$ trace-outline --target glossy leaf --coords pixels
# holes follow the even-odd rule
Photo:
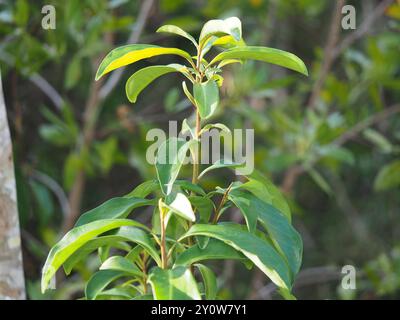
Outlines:
[[[94,274],[89,280],[86,285],[85,289],[85,293],[86,299],[90,300],[94,300],[109,284],[118,279],[130,275],[120,271],[114,270],[100,270]]]
[[[236,168],[240,167],[244,165],[243,163],[236,163],[229,160],[220,159],[218,160],[210,166],[208,167],[200,173],[198,178],[200,179],[202,177],[208,172],[214,170],[222,168]]]
[[[119,47],[113,50],[104,58],[99,67],[96,74],[96,80],[100,79],[104,75],[116,69],[138,61],[143,59],[150,58],[156,56],[169,54],[176,55],[180,56],[186,59],[191,60],[190,55],[186,52],[182,50],[175,48],[170,48],[162,47],[154,45],[136,44],[130,44],[123,46]]]
[[[177,258],[174,265],[179,265],[188,266],[200,261],[209,260],[239,260],[243,261],[247,260],[245,256],[230,246],[219,240],[214,239],[210,239],[207,246],[207,250],[201,249],[198,244],[191,247],[182,252]]]
[[[285,198],[278,188],[266,177],[257,171],[256,170],[249,176],[247,176],[248,182],[242,184],[240,187],[242,189],[248,190],[260,199],[270,204],[275,207],[287,217],[290,222],[291,220],[291,215],[290,208]]]
[[[126,92],[127,97],[130,102],[135,103],[139,94],[152,82],[163,75],[174,72],[179,72],[183,74],[188,74],[187,66],[176,64],[171,64],[167,65],[161,65],[151,66],[141,69],[133,74],[127,81],[125,86]]]
[[[207,300],[214,300],[216,299],[218,287],[217,286],[217,280],[215,275],[211,269],[206,266],[202,264],[195,264],[194,266],[199,270],[202,276],[205,289],[205,296]]]
[[[231,35],[235,40],[239,41],[242,36],[241,21],[236,17],[231,17],[223,20],[221,19],[217,19],[211,20],[205,23],[201,31],[199,41],[200,39],[200,45],[204,44],[211,36],[216,36]]]
[[[206,119],[213,115],[218,105],[219,101],[219,91],[217,83],[213,79],[203,83],[194,83],[193,86],[194,99],[200,115],[201,119]]]
[[[138,277],[142,277],[144,275],[143,274],[135,264],[128,260],[128,259],[121,256],[114,256],[109,258],[101,265],[99,269],[102,270],[114,270],[123,272],[130,275]]]
[[[193,141],[186,142],[186,140],[174,137],[172,137],[161,144],[157,152],[156,165],[157,176],[162,190],[165,195],[169,195],[171,192],[175,181],[178,176],[180,170],[190,146]]]
[[[130,300],[137,296],[137,290],[130,286],[125,286],[127,287],[119,287],[108,289],[109,290],[104,290],[97,294],[96,299],[99,300]]]
[[[132,210],[139,207],[154,204],[153,200],[131,197],[120,197],[116,198],[113,198],[105,202],[99,206],[81,215],[77,222],[76,221],[75,227],[79,226],[98,220],[102,219],[123,218],[127,217]]]
[[[105,219],[92,222],[72,229],[55,245],[54,245],[50,251],[42,271],[42,276],[41,287],[43,292],[47,289],[48,283],[60,266],[77,250],[89,241],[98,235],[110,230],[125,226],[135,226],[147,229],[145,226],[132,220],[122,219]]]
[[[121,242],[127,240],[123,238],[115,235],[110,236],[104,236],[98,237],[89,241],[84,245],[76,251],[64,262],[63,267],[66,274],[69,275],[74,267],[77,263],[83,260],[90,254],[96,250],[104,246],[108,246],[122,250],[126,249],[125,244],[127,243]]]
[[[156,267],[151,270],[148,280],[152,288],[153,295],[156,300],[186,300],[190,299],[195,300],[202,300],[195,280],[189,268],[180,266],[172,269],[163,269]]]
[[[185,180],[176,180],[174,184],[176,186],[186,191],[188,191],[196,193],[200,195],[204,195],[206,194],[204,190],[198,185],[192,183],[192,182]]]
[[[298,272],[301,265],[303,247],[301,237],[289,222],[285,216],[274,207],[258,198],[252,194],[233,189],[229,194],[229,199],[232,200],[245,216],[249,216],[254,217],[258,220],[268,233],[274,245],[287,261],[293,276]]]
[[[171,200],[170,198],[170,202],[164,204],[169,210],[185,219],[189,221],[195,222],[196,219],[190,202],[188,198],[182,193],[177,192],[176,196],[175,194]]]
[[[155,32],[160,33],[170,33],[178,35],[183,37],[189,40],[197,47],[198,45],[195,39],[188,33],[182,29],[174,25],[165,25],[161,27]]]
[[[202,223],[207,223],[209,220],[211,215],[215,209],[214,202],[207,197],[195,196],[190,196],[189,199],[192,205],[198,210],[200,218],[199,221]]]
[[[123,197],[129,198],[133,198],[131,197],[138,198],[145,198],[150,194],[160,189],[160,185],[156,179],[152,180],[146,181],[137,186],[136,188],[126,195]]]
[[[257,60],[274,64],[296,71],[305,75],[309,75],[307,69],[304,63],[300,58],[293,54],[282,50],[265,47],[249,46],[243,47],[235,47],[227,50],[217,55],[210,63],[210,65],[222,60],[231,59],[248,59]]]
[[[89,241],[84,245],[76,251],[65,261],[64,265],[64,269],[67,275],[71,272],[76,263],[80,261],[86,257],[92,252],[100,247],[105,246],[109,246],[121,249],[121,245],[125,242],[130,242],[138,244],[141,246],[142,250],[146,250],[155,261],[157,265],[161,265],[161,261],[158,252],[155,247],[149,235],[141,229],[134,227],[126,226],[128,227],[121,227],[115,234],[111,235],[103,236],[93,239]]]
[[[284,258],[266,241],[260,238],[255,235],[230,224],[209,225],[201,224],[194,224],[182,238],[198,235],[208,236],[222,241],[244,254],[249,259],[275,283],[279,287],[290,289],[292,285],[292,280],[291,273]]]

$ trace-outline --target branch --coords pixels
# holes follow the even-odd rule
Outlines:
[[[375,124],[385,120],[389,117],[395,114],[400,112],[400,104],[397,104],[387,108],[386,109],[367,118],[358,123],[353,127],[335,140],[331,143],[337,146],[341,146],[349,140],[352,139],[362,131],[367,128]]]
[[[40,75],[36,73],[28,76],[29,80],[33,83],[51,100],[58,110],[60,110],[64,104],[64,100],[54,87],[45,79]],[[1,54],[1,60],[11,67],[15,66],[14,59],[11,55],[5,52],[1,51],[0,56]],[[24,71],[25,70],[21,70],[21,74],[26,75]]]
[[[321,90],[325,82],[327,76],[330,70],[335,58],[332,53],[338,41],[341,27],[341,20],[342,14],[341,12],[346,0],[337,0],[335,8],[332,15],[330,28],[327,42],[324,51],[323,59],[321,67],[315,83],[312,90],[308,105],[309,108],[313,109],[315,106]]]
[[[36,180],[40,182],[46,186],[53,192],[57,199],[61,207],[64,219],[68,214],[70,211],[69,202],[68,204],[68,199],[64,191],[58,183],[53,179],[47,175],[39,171],[36,170],[32,172],[31,177]]]
[[[370,14],[366,17],[361,25],[353,32],[346,36],[336,48],[334,48],[332,55],[335,60],[343,51],[349,47],[355,42],[370,32],[371,28],[377,19],[382,16],[389,5],[395,1],[393,0],[384,0],[372,10]]]

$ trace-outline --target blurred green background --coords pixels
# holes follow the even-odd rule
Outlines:
[[[203,23],[209,19],[238,16],[243,22],[243,36],[247,44],[269,46],[293,52],[305,61],[311,75],[307,78],[286,69],[254,62],[230,66],[225,73],[220,112],[211,120],[236,128],[255,128],[255,166],[282,188],[292,208],[294,225],[304,239],[303,266],[293,290],[298,299],[400,299],[400,1],[287,0],[217,0],[213,1],[165,0],[154,1],[100,0],[37,1],[29,0],[2,0],[0,4],[0,62],[8,116],[13,142],[27,294],[30,299],[70,299],[80,297],[85,282],[98,262],[96,256],[83,263],[69,279],[59,276],[57,290],[40,295],[39,282],[42,265],[50,247],[68,230],[77,214],[96,206],[111,197],[125,194],[144,180],[154,177],[154,168],[146,162],[145,153],[150,143],[145,140],[147,131],[153,127],[167,128],[169,120],[181,120],[191,116],[192,110],[180,89],[181,78],[171,76],[163,78],[144,91],[135,106],[128,103],[124,88],[126,78],[136,70],[151,63],[154,59],[129,66],[119,79],[109,75],[104,81],[93,82],[99,61],[110,49],[128,42],[149,43],[192,50],[191,44],[184,39],[154,32],[162,24],[175,24],[197,36]],[[219,293],[221,298],[268,299],[277,297],[273,286],[257,271],[249,273],[243,266],[229,261],[214,266],[225,289]],[[357,272],[357,290],[344,290],[340,285],[343,265],[353,265]],[[356,30],[342,30],[342,4],[352,4],[356,10]],[[56,30],[42,29],[42,7],[49,4],[56,8]],[[227,175],[210,175],[203,187],[225,186]],[[149,223],[150,214],[144,210],[137,219]],[[240,215],[232,210],[231,219],[240,219]],[[160,57],[161,62],[170,62],[169,57]]]

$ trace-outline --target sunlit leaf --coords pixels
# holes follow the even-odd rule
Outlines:
[[[151,270],[148,280],[152,287],[153,295],[156,300],[201,300],[200,292],[197,287],[197,284],[189,268],[180,266],[172,269],[163,269],[156,267]]]
[[[94,221],[102,219],[120,218],[124,218],[128,216],[131,211],[136,208],[148,205],[152,205],[155,203],[154,200],[130,197],[131,198],[123,197],[113,198],[105,202],[99,206],[81,215],[77,222],[75,226],[80,226],[88,223]]]
[[[188,33],[182,29],[174,25],[165,25],[161,27],[155,32],[160,33],[160,32],[165,33],[169,33],[176,34],[185,38],[189,40],[197,47],[198,45],[195,39]]]
[[[116,69],[138,61],[144,59],[156,56],[169,54],[176,55],[180,56],[186,59],[191,60],[191,56],[186,52],[182,50],[175,48],[170,48],[162,47],[154,45],[136,44],[132,44],[128,45],[122,46],[113,50],[104,58],[99,67],[96,74],[96,80],[100,79],[104,75]]]
[[[77,250],[89,241],[98,235],[110,230],[125,226],[135,226],[147,229],[144,225],[132,220],[122,219],[105,219],[92,222],[72,229],[55,245],[54,245],[50,251],[42,271],[42,279],[41,283],[42,293],[46,290],[50,280],[61,265]]]
[[[279,287],[290,289],[292,285],[292,280],[291,273],[283,257],[266,241],[249,232],[245,231],[235,226],[227,224],[212,225],[200,224],[194,224],[182,238],[198,235],[208,236],[222,241],[244,254],[249,259],[275,283]]]
[[[210,63],[210,65],[222,60],[229,59],[249,59],[262,61],[281,66],[296,71],[305,75],[309,75],[307,69],[304,63],[300,58],[293,54],[282,50],[271,48],[266,47],[248,46],[243,47],[235,47],[222,52],[215,57]]]
[[[203,83],[194,83],[193,87],[194,99],[200,115],[201,119],[206,119],[213,115],[218,105],[219,101],[219,91],[218,86],[214,80],[210,80]]]

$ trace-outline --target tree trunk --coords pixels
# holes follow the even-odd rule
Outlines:
[[[15,181],[11,139],[7,121],[6,111],[1,78],[0,73],[0,300],[5,299],[25,299],[25,289],[22,259],[20,235]]]

